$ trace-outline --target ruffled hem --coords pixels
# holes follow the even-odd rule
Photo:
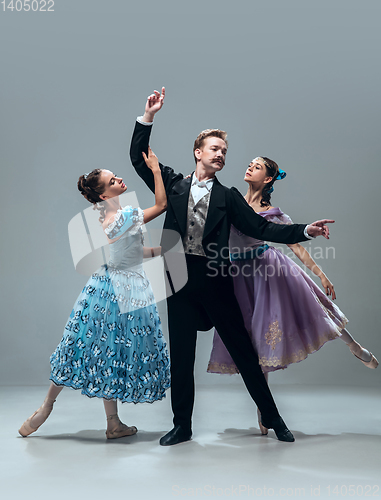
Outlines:
[[[169,382],[161,387],[160,391],[157,391],[157,394],[151,398],[143,394],[139,394],[139,397],[125,397],[121,394],[111,396],[106,394],[102,393],[100,389],[96,393],[88,391],[82,386],[78,385],[74,385],[70,383],[57,382],[55,378],[51,376],[49,380],[53,382],[56,386],[61,387],[67,387],[74,390],[81,390],[81,394],[82,394],[90,398],[96,398],[110,400],[117,400],[122,403],[132,403],[136,404],[141,403],[153,403],[161,400],[166,397],[165,391],[171,387]]]
[[[286,369],[289,365],[300,362],[306,359],[308,355],[316,352],[328,342],[336,339],[341,336],[341,332],[345,327],[349,320],[345,320],[340,327],[339,326],[335,332],[330,332],[326,335],[318,339],[315,343],[306,345],[305,349],[300,349],[296,352],[290,354],[286,356],[278,357],[273,357],[259,356],[259,364],[263,372],[276,371],[282,369]],[[240,373],[238,369],[234,363],[231,364],[215,362],[209,362],[207,370],[208,373],[225,374],[233,375]]]
[[[235,364],[229,364],[214,362],[209,362],[207,369],[208,374],[209,373],[226,374],[232,375],[240,373],[238,369]]]
[[[308,344],[305,349],[301,349],[297,352],[291,354],[280,358],[268,358],[265,356],[259,358],[259,363],[263,371],[266,372],[274,371],[287,368],[290,364],[298,363],[306,359],[309,354],[313,354],[319,350],[328,342],[336,339],[342,334],[335,332],[336,333],[331,332],[327,337],[320,339],[313,344]],[[345,328],[346,322],[340,331]]]

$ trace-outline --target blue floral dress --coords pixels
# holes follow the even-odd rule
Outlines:
[[[109,240],[120,237],[110,244],[110,257],[109,262],[92,275],[84,287],[75,304],[66,325],[62,339],[50,359],[51,367],[50,379],[57,385],[80,389],[85,396],[111,399],[118,399],[123,402],[152,402],[165,398],[165,392],[170,386],[170,375],[169,356],[161,329],[161,324],[150,283],[143,270],[143,237],[141,227],[143,223],[143,210],[127,206],[118,211],[113,221],[105,230]]]

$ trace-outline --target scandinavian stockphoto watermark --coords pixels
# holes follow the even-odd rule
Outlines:
[[[159,247],[161,241],[165,241],[165,251],[153,258],[149,258],[139,262],[139,251],[135,248],[124,247],[118,250],[117,262],[110,261],[110,248],[114,259],[117,245],[109,241],[99,220],[100,212],[89,207],[70,219],[68,226],[69,239],[74,268],[81,274],[88,276],[94,275],[102,281],[111,280],[114,287],[113,298],[117,300],[122,311],[141,307],[140,302],[134,305],[126,302],[126,295],[130,295],[128,287],[131,286],[124,280],[126,272],[140,274],[144,281],[141,286],[152,287],[151,297],[158,302],[167,298],[184,287],[188,279],[186,258],[181,238],[177,231],[153,229],[142,226],[145,247]],[[212,278],[218,275],[235,277],[239,275],[250,277],[260,276],[266,280],[276,276],[292,274],[294,277],[303,272],[302,268],[294,262],[296,257],[290,249],[285,255],[282,247],[277,248],[271,247],[267,248],[253,259],[229,261],[231,254],[247,253],[250,249],[237,249],[225,247],[216,251],[217,243],[212,243],[207,246],[208,261],[207,266],[207,275]],[[335,247],[315,247],[307,249],[316,262],[326,259],[335,258]],[[128,192],[120,195],[121,206],[140,207],[135,192]]]
[[[99,220],[100,212],[89,207],[76,215],[69,221],[68,228],[69,240],[73,263],[77,272],[86,276],[93,276],[102,281],[108,281],[114,286],[111,299],[118,302],[121,312],[143,307],[140,302],[132,303],[129,277],[134,275],[141,281],[139,286],[152,288],[152,294],[148,294],[152,301],[158,302],[165,299],[185,286],[188,279],[186,260],[180,235],[176,231],[165,230],[164,235],[162,230],[148,228],[143,224],[141,235],[135,236],[140,243],[144,236],[144,246],[149,247],[158,247],[161,240],[164,236],[167,244],[165,252],[152,258],[150,252],[147,253],[151,258],[145,258],[142,263],[141,245],[132,246],[127,242],[120,246],[109,241]],[[121,194],[119,198],[122,207],[140,207],[135,191]]]
[[[379,497],[380,493],[380,485],[357,485],[353,484],[333,485],[324,486],[320,485],[312,485],[309,487],[273,487],[263,486],[257,487],[245,484],[226,486],[218,486],[214,484],[209,484],[197,487],[185,487],[177,484],[172,486],[171,493],[173,497],[211,497],[215,497],[268,498],[344,498],[372,498]]]
[[[266,245],[259,248],[262,252],[257,252],[255,248],[250,247],[244,248],[224,247],[217,250],[217,243],[211,243],[207,246],[209,259],[207,265],[208,271],[208,276],[213,277],[218,275],[235,277],[239,276],[248,277],[253,277],[257,276],[265,279],[266,281],[274,277],[287,276],[297,276],[308,270],[307,266],[301,262],[296,263],[297,257],[293,251],[289,249],[285,251],[283,247],[275,247]],[[302,247],[308,251],[315,263],[311,270],[316,273],[321,270],[319,264],[322,260],[335,259],[336,252],[334,247]],[[228,261],[233,260],[231,265]]]

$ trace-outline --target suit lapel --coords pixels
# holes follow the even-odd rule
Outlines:
[[[183,179],[175,184],[172,189],[172,194],[168,195],[168,200],[172,207],[179,226],[182,235],[184,236],[186,232],[187,217],[188,201],[191,184],[191,177],[187,178],[188,179]]]
[[[203,239],[205,239],[218,223],[225,215],[226,211],[226,207],[224,187],[220,184],[216,177],[212,188],[209,204],[208,212],[203,235]]]

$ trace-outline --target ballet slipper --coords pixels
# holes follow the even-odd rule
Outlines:
[[[125,424],[121,422],[117,414],[107,416],[107,421],[109,422],[113,420],[117,420],[116,425],[113,430],[106,429],[106,435],[107,439],[114,439],[126,436],[130,436],[137,433],[137,429],[134,425],[130,427]]]
[[[46,398],[40,408],[33,413],[22,425],[18,431],[22,437],[26,437],[31,434],[38,430],[39,427],[46,421],[50,414],[53,408],[53,403],[57,400],[49,399],[51,398]],[[42,414],[45,413],[44,417],[45,417],[43,421],[36,427],[33,426],[32,423],[33,418],[38,414]]]
[[[263,435],[267,435],[268,433],[268,429],[262,424],[261,419],[261,414],[259,410],[260,409],[257,409],[258,421],[259,427],[262,434]]]
[[[376,369],[379,363],[376,357],[369,351],[368,351],[371,357],[372,358],[368,361],[364,361],[360,356],[363,350],[362,346],[355,341],[353,341],[348,345],[350,349],[350,350],[354,356],[360,360],[365,366],[371,369]]]

